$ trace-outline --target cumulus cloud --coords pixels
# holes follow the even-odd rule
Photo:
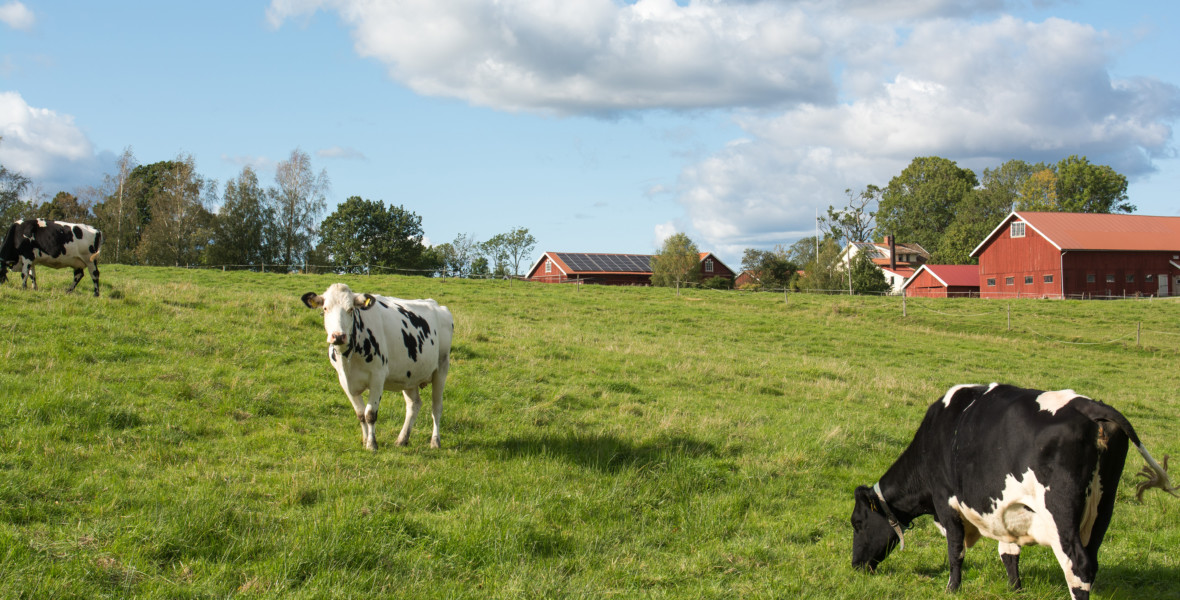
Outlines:
[[[1030,23],[1007,13],[1055,3],[1051,0],[692,0],[683,4],[670,0],[500,0],[404,0],[395,5],[357,0],[272,0],[267,15],[274,27],[324,11],[334,12],[351,31],[356,52],[385,64],[390,77],[421,94],[453,98],[500,110],[601,116],[650,111],[731,110],[746,135],[685,166],[675,185],[652,190],[674,194],[686,217],[655,226],[657,239],[675,227],[702,236],[702,246],[718,248],[784,243],[813,232],[815,212],[846,202],[845,189],[885,184],[916,156],[942,155],[976,171],[1013,159],[1056,161],[1075,153],[1134,177],[1151,172],[1157,159],[1173,155],[1172,124],[1180,113],[1180,88],[1150,77],[1112,77],[1114,56],[1124,42],[1089,25],[1056,19]]]
[[[28,30],[32,28],[35,22],[35,17],[32,11],[27,8],[24,4],[18,1],[0,4],[0,23],[4,23],[9,27],[20,30]]]
[[[608,114],[639,109],[689,109],[738,106],[782,106],[800,102],[829,102],[836,97],[825,43],[811,28],[801,8],[775,3],[728,4],[721,2],[694,2],[682,7],[673,0],[645,0],[622,4],[609,0],[508,0],[492,3],[481,0],[408,0],[394,4],[343,0],[273,0],[267,18],[275,26],[321,9],[334,10],[351,29],[357,53],[385,63],[392,78],[425,95],[461,98],[473,104],[511,111],[525,110],[559,114]]]
[[[1180,113],[1180,88],[1149,78],[1114,80],[1109,74],[1110,52],[1116,41],[1086,25],[1053,19],[1038,24],[1003,16],[990,22],[974,23],[940,20],[920,24],[887,56],[898,72],[875,90],[844,103],[822,106],[807,103],[775,115],[742,117],[740,121],[750,137],[683,171],[678,198],[696,230],[712,243],[767,244],[811,234],[816,212],[845,203],[844,189],[861,189],[868,183],[884,185],[916,156],[939,155],[979,171],[1013,158],[1053,162],[1075,153],[1134,177],[1153,171],[1153,159],[1172,155],[1172,122]]]
[[[0,164],[11,170],[19,172],[33,180],[51,187],[70,189],[98,172],[97,160],[93,146],[87,137],[75,124],[72,116],[59,114],[52,110],[30,106],[18,92],[0,92]]]

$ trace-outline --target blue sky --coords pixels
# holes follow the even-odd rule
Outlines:
[[[275,163],[301,148],[332,178],[330,205],[353,195],[403,205],[421,216],[429,242],[442,243],[463,232],[484,239],[518,226],[529,227],[542,251],[651,253],[670,232],[684,232],[736,269],[743,249],[788,244],[812,232],[815,212],[846,203],[845,189],[885,184],[916,156],[942,155],[978,172],[1013,158],[1054,162],[1073,153],[1116,168],[1130,178],[1130,198],[1142,214],[1180,215],[1173,126],[1180,112],[1179,7],[1158,1],[1078,2],[979,0],[639,0],[402,0],[394,2],[327,0],[181,3],[0,0],[0,164],[28,175],[43,198],[98,183],[128,145],[141,164],[192,154],[202,175],[223,183],[251,164],[269,185]]]

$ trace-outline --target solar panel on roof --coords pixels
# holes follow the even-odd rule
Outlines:
[[[578,253],[555,253],[558,258],[575,271],[590,272],[650,272],[650,257],[643,255],[600,254]]]

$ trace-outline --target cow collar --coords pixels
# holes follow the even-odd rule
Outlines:
[[[872,488],[880,502],[881,507],[890,525],[898,535],[900,540],[899,549],[904,551],[904,533],[900,523],[891,510],[885,500],[878,481]]]

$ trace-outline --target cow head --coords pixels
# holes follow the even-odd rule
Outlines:
[[[901,540],[892,526],[872,488],[867,486],[859,486],[855,492],[855,504],[851,517],[851,522],[854,530],[852,566],[857,569],[874,572],[879,563],[883,561],[898,544]]]
[[[355,329],[355,309],[366,310],[374,304],[375,300],[371,294],[354,294],[347,285],[336,282],[322,296],[309,291],[301,297],[304,304],[310,308],[322,310],[324,317],[324,326],[327,333],[327,343],[334,346],[347,346],[351,341],[349,337]]]

